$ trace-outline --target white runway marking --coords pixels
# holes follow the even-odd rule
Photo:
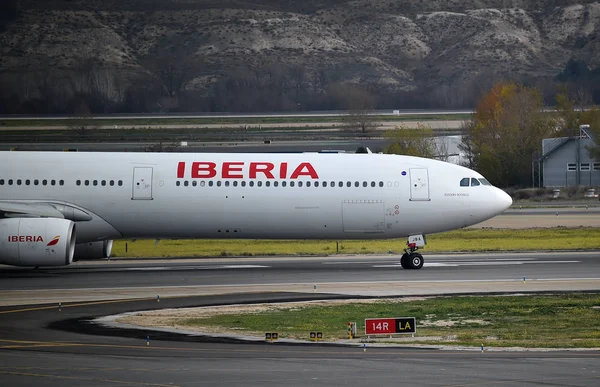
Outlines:
[[[569,261],[527,261],[523,260],[517,261],[502,261],[497,260],[493,261],[479,261],[447,262],[425,262],[423,266],[432,267],[447,267],[470,266],[481,266],[504,265],[513,265],[536,264],[556,264],[575,263],[579,263],[580,261],[573,260]],[[398,263],[383,265],[374,265],[371,267],[378,268],[396,268],[400,265],[399,261]]]
[[[378,264],[384,265],[389,264],[389,260],[372,260],[370,261],[352,261],[326,262],[322,262],[323,265],[337,265],[360,264],[371,264],[369,265]],[[533,261],[538,258],[500,258],[496,259],[487,260],[486,262],[502,262],[519,261],[517,262],[526,261]],[[469,261],[470,258],[461,258],[460,262],[482,262],[475,259],[477,258],[471,258],[474,260]],[[447,258],[449,261],[450,259],[452,263],[456,262],[451,260],[454,258]],[[400,261],[400,256],[398,256],[396,260]],[[436,257],[430,259],[440,259]]]
[[[210,266],[166,266],[150,267],[128,268],[118,269],[118,271],[162,271],[185,270],[210,270],[233,269],[245,269],[264,268],[268,268],[271,266],[259,265],[212,265]]]

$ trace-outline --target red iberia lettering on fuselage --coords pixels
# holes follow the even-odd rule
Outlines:
[[[44,241],[42,237],[43,236],[8,236],[8,241],[11,242],[42,242]]]
[[[182,178],[189,177],[194,179],[199,178],[207,178],[240,179],[248,178],[251,179],[261,178],[272,179],[297,179],[303,176],[318,180],[319,176],[310,162],[303,162],[290,168],[287,162],[276,163],[268,162],[245,162],[241,161],[216,163],[207,161],[189,162],[179,162],[177,166],[177,178]],[[288,175],[290,170],[293,171]]]

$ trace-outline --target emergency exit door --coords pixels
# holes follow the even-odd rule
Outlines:
[[[428,170],[425,168],[410,168],[411,193],[410,200],[413,201],[430,201],[430,196],[428,178]]]
[[[152,200],[152,183],[153,167],[134,167],[133,177],[132,200]]]

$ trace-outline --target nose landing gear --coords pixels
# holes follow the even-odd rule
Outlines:
[[[407,247],[404,251],[405,251],[401,258],[401,266],[405,269],[421,269],[424,263],[423,256],[419,253],[416,252],[419,248],[425,246],[425,238],[422,234],[417,236],[411,236],[408,238]]]

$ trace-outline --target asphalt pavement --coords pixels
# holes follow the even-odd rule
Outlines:
[[[559,292],[584,284],[592,290],[600,290],[600,253],[521,254],[427,255],[424,269],[414,271],[401,269],[395,256],[287,258],[202,259],[87,262],[64,268],[32,270],[4,267],[0,269],[0,372],[0,382],[7,386],[111,386],[116,385],[161,386],[237,385],[254,386],[362,386],[366,385],[469,386],[509,385],[530,386],[540,385],[597,386],[600,382],[600,351],[554,351],[500,352],[423,350],[399,347],[381,348],[344,347],[325,344],[243,343],[232,340],[132,329],[109,328],[91,323],[95,318],[131,311],[228,304],[384,296],[392,289],[399,295],[417,294],[427,289],[438,294],[470,292],[504,293],[538,291],[538,285]],[[45,297],[54,301],[31,303]],[[60,295],[66,295],[64,302],[55,302]],[[156,290],[166,291],[158,300]]]

